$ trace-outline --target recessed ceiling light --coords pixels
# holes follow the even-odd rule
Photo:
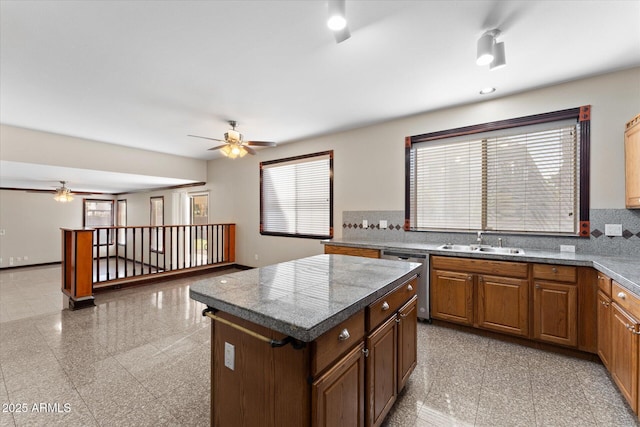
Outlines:
[[[484,95],[484,94],[488,94],[492,93],[496,91],[496,88],[494,87],[489,87],[485,88],[482,88],[484,89],[480,90],[479,94]]]

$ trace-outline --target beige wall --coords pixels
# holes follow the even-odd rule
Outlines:
[[[315,138],[260,151],[258,155],[233,161],[225,158],[210,161],[208,167],[208,187],[212,188],[211,221],[232,220],[238,224],[237,260],[240,264],[259,266],[320,253],[323,248],[317,240],[263,236],[259,235],[259,162],[284,157],[334,149],[334,236],[341,237],[341,215],[344,210],[404,210],[404,140],[405,136],[576,107],[588,104],[592,105],[591,130],[591,208],[624,208],[624,168],[623,135],[625,123],[640,112],[640,67],[629,70],[558,85],[502,98],[489,98],[484,102],[426,113],[346,132]]]
[[[237,261],[243,265],[260,266],[320,253],[324,250],[318,240],[263,236],[259,235],[259,162],[273,159],[334,149],[334,237],[342,236],[341,217],[344,210],[404,210],[404,136],[418,134],[592,104],[591,139],[591,208],[624,208],[624,169],[623,136],[625,123],[640,112],[640,67],[619,72],[500,98],[488,98],[484,102],[421,114],[355,130],[310,139],[259,151],[258,155],[236,160],[220,159],[209,161],[206,168],[206,176],[193,177],[183,170],[191,159],[187,159],[171,176],[208,181],[205,187],[172,191],[130,194],[119,197],[128,199],[128,225],[144,225],[149,223],[149,196],[165,195],[165,223],[176,224],[174,201],[180,199],[176,194],[206,189],[210,195],[210,222],[219,223],[233,222],[237,224]],[[0,191],[0,229],[6,229],[6,236],[0,236],[0,255],[3,259],[2,267],[8,266],[8,256],[29,256],[28,264],[60,261],[59,227],[77,227],[82,225],[81,198],[67,205],[53,203],[49,194]],[[113,165],[126,159],[126,173],[158,174],[147,170],[152,162],[140,162],[141,157],[149,153],[102,143],[103,157],[113,160]],[[3,126],[2,154],[10,153],[6,160],[37,162],[33,157],[25,158],[31,151],[44,149],[36,139],[37,133],[14,127],[9,130],[21,135],[20,144],[13,142],[6,151],[4,136],[7,128]],[[82,139],[58,136],[49,140],[46,156],[40,152],[42,162],[51,156],[51,164],[60,164],[57,147],[82,149]],[[160,154],[155,166],[168,167],[184,158]],[[79,163],[65,166],[77,167],[86,156],[76,156]]]
[[[199,182],[206,182],[206,161],[132,148],[74,137],[4,125],[0,125],[1,147],[1,159],[7,161],[51,165],[65,167],[142,175],[158,176],[191,180]]]

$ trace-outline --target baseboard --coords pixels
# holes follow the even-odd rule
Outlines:
[[[14,266],[0,267],[0,271],[5,270],[10,270],[26,268],[32,268],[43,267],[59,265],[62,263],[59,261],[55,262],[41,263],[36,264],[20,265],[17,266],[15,264]]]

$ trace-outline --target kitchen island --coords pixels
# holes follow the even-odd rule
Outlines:
[[[206,315],[212,318],[211,361],[211,426],[255,426],[380,425],[416,365],[416,276],[422,265],[415,263],[364,258],[340,255],[320,255],[198,281],[190,289],[190,297],[207,305]]]

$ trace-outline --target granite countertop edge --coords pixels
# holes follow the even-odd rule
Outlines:
[[[190,298],[205,304],[207,307],[227,313],[268,328],[306,343],[312,342],[323,334],[360,311],[396,287],[410,279],[417,274],[419,267],[415,268],[386,285],[376,289],[338,312],[320,322],[311,328],[307,329],[297,326],[289,322],[255,311],[250,308],[229,303],[209,295],[190,289]]]
[[[558,252],[524,249],[524,255],[515,255],[447,250],[437,249],[442,244],[410,243],[386,241],[382,242],[334,239],[321,241],[321,244],[345,246],[357,248],[367,248],[385,250],[395,250],[434,255],[455,256],[471,258],[542,263],[592,267],[608,276],[630,291],[640,296],[640,260],[627,257],[582,253]]]

